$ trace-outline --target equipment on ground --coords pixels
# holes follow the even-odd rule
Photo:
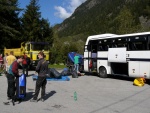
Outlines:
[[[146,81],[145,78],[141,77],[142,78],[138,78],[134,79],[133,85],[141,87],[144,86]]]
[[[22,99],[20,100],[25,99],[26,95],[26,75],[24,74],[23,73],[20,77],[16,78],[16,98],[18,99]]]

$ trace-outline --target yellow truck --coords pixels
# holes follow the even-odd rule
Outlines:
[[[31,60],[30,66],[33,67],[35,67],[37,65],[38,61],[38,55],[39,51],[43,51],[45,55],[45,60],[49,63],[50,54],[49,47],[49,43],[47,42],[22,42],[21,44],[21,48],[14,48],[10,49],[4,48],[4,54],[8,53],[9,55],[10,51],[13,51],[14,52],[14,56],[16,56],[16,57],[24,54],[25,53]]]

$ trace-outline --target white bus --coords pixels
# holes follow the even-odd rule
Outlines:
[[[150,32],[145,32],[141,33],[137,33],[120,35],[110,34],[105,34],[90,36],[88,37],[85,45],[84,54],[84,71],[87,72],[97,72],[100,77],[105,78],[110,74],[113,75],[120,75],[132,77],[144,77],[148,79],[150,79]]]

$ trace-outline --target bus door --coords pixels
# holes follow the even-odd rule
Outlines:
[[[90,70],[89,69],[89,65],[91,57],[91,53],[90,46],[89,45],[85,45],[84,52],[84,71],[89,72]]]
[[[89,67],[92,72],[94,71],[95,73],[97,70],[97,44],[93,44],[92,46],[91,44],[91,51],[92,49],[91,53],[91,57],[89,65],[91,65]]]

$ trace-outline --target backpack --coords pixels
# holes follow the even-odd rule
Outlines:
[[[10,65],[8,72],[9,74],[14,75],[13,71],[12,73],[12,68],[13,64],[15,61]]]

